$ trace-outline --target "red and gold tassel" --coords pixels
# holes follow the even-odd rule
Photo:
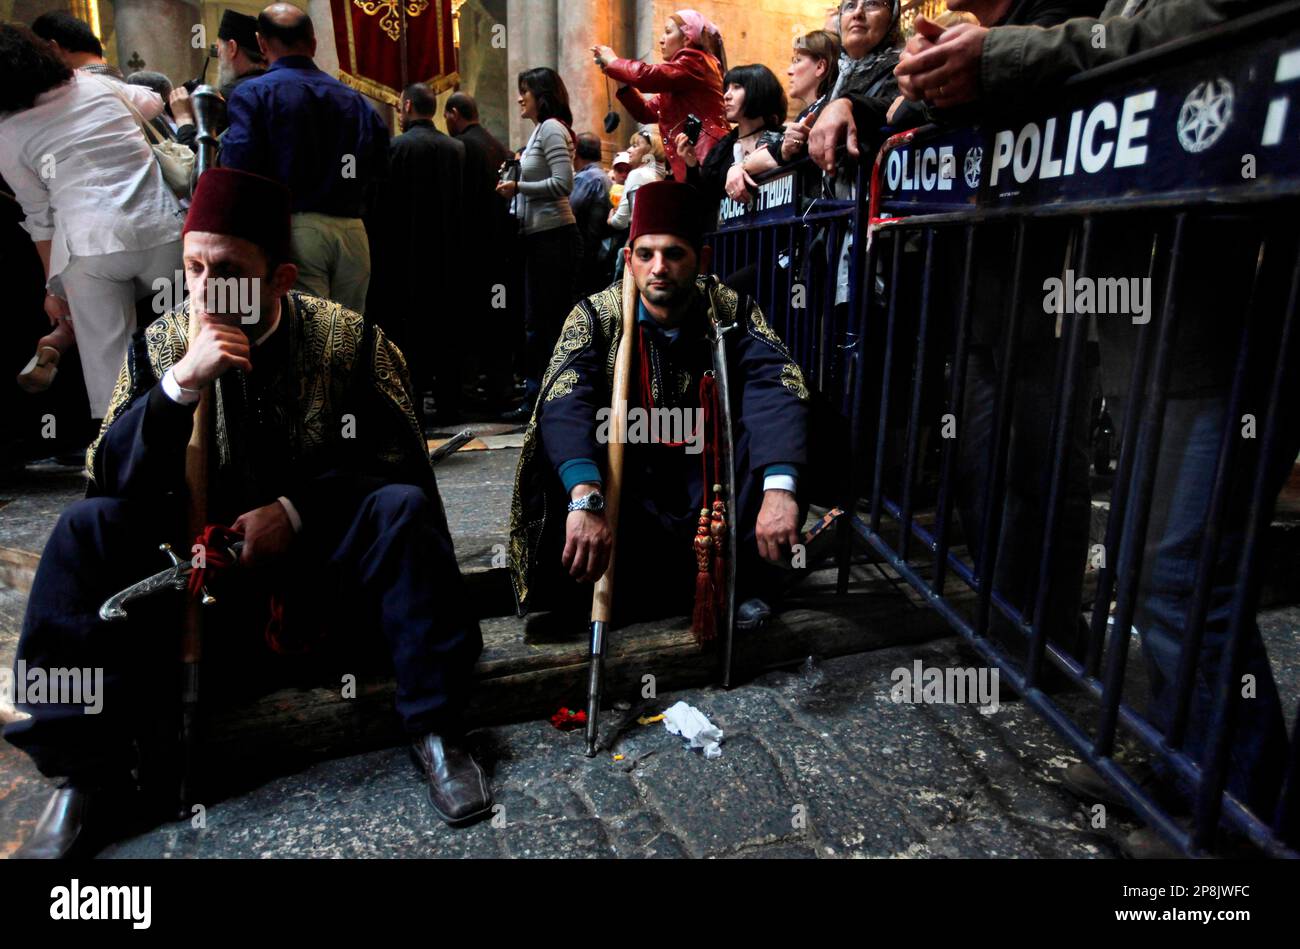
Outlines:
[[[715,601],[716,595],[711,565],[713,554],[709,508],[701,508],[696,535],[693,542],[697,565],[696,591],[692,621],[692,629],[698,642],[711,641],[716,635]]]

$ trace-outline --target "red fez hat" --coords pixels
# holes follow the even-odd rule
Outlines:
[[[244,171],[219,167],[207,170],[200,176],[183,229],[183,234],[193,231],[214,233],[246,239],[260,246],[273,263],[285,262],[290,256],[291,198],[289,189],[276,181]]]
[[[667,180],[647,183],[635,191],[632,218],[628,242],[630,247],[642,235],[651,234],[672,235],[682,238],[698,249],[703,243],[702,199],[698,191],[688,184]]]

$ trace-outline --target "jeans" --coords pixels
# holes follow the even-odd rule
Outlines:
[[[1134,621],[1148,670],[1151,692],[1149,718],[1167,733],[1176,705],[1175,682],[1190,607],[1224,423],[1239,424],[1225,418],[1227,398],[1216,397],[1168,399]],[[1271,816],[1286,759],[1286,732],[1278,693],[1255,618],[1257,596],[1245,602],[1241,673],[1255,677],[1255,697],[1240,700],[1228,767],[1228,790],[1266,820]],[[1197,762],[1204,761],[1224,654],[1229,642],[1230,609],[1238,588],[1237,570],[1242,550],[1255,464],[1238,455],[1235,486],[1230,487],[1189,710],[1189,719],[1183,750]],[[1270,504],[1281,488],[1300,447],[1294,424],[1267,476],[1266,495]]]

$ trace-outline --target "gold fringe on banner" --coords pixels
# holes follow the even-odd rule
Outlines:
[[[377,99],[390,105],[402,105],[402,91],[393,89],[359,75],[353,75],[338,69],[338,81],[373,99]],[[450,73],[425,80],[435,95],[441,95],[449,89],[460,86],[460,73]]]
[[[348,73],[340,69],[338,77],[344,84],[370,97],[393,106],[400,106],[400,90],[395,90],[374,81]],[[436,95],[459,86],[460,78],[458,72],[425,80]]]
[[[372,98],[395,106],[400,103],[400,93],[386,86],[363,77],[355,76],[340,69],[338,79],[350,87]]]

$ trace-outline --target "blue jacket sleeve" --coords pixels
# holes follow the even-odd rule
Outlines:
[[[739,333],[734,352],[737,366],[736,379],[744,381],[737,418],[749,435],[751,473],[791,473],[787,466],[797,467],[806,464],[809,396],[799,367],[774,332],[767,326],[757,305],[753,303],[743,333]],[[769,466],[782,466],[776,471],[769,471]]]
[[[181,405],[168,398],[159,383],[134,400],[124,412],[115,419],[103,435],[96,457],[94,475],[97,494],[122,498],[150,498],[184,484],[185,452],[193,427],[194,405]]]
[[[540,396],[538,425],[544,451],[553,468],[569,490],[575,484],[589,482],[595,469],[599,481],[599,469],[605,459],[604,443],[597,439],[600,424],[608,425],[609,395],[598,323],[579,305],[570,312],[560,343],[571,338],[580,325],[586,324],[586,345],[571,357],[564,370]]]
[[[269,172],[269,156],[261,105],[253,90],[245,86],[235,90],[231,95],[227,105],[229,124],[221,140],[220,162],[223,166],[265,175]]]

